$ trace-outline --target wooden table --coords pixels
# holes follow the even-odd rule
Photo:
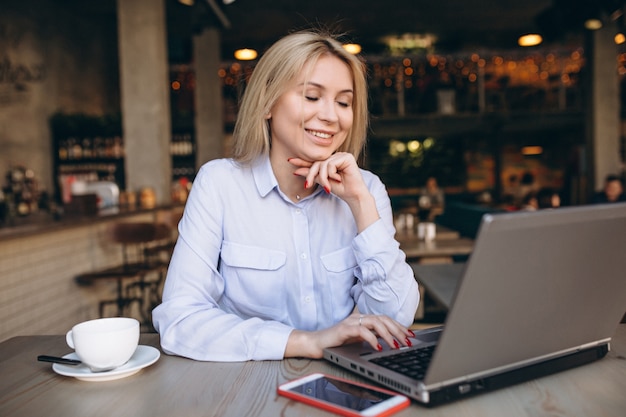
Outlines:
[[[474,247],[474,240],[467,238],[461,238],[457,239],[451,239],[427,241],[418,240],[410,241],[400,241],[400,248],[405,252],[408,262],[417,261],[422,261],[432,263],[441,262],[452,262],[452,256],[459,256],[470,255]]]
[[[452,262],[454,256],[463,256],[471,254],[475,243],[472,239],[460,237],[458,232],[437,224],[435,239],[431,241],[427,241],[420,239],[415,231],[400,231],[396,233],[396,238],[400,244],[400,247],[405,253],[409,262],[417,261],[425,263],[447,263]]]
[[[291,359],[282,361],[231,363],[208,363],[164,355],[153,365],[127,378],[105,382],[86,382],[58,375],[53,372],[50,364],[36,361],[39,354],[63,355],[70,352],[63,336],[23,336],[10,339],[0,344],[0,417],[82,417],[99,416],[132,417],[269,416],[331,416],[329,413],[277,396],[275,391],[278,384],[296,377],[318,371],[363,381],[359,377],[322,360]],[[396,416],[514,417],[519,416],[564,416],[623,417],[626,413],[626,323],[617,329],[611,352],[599,362],[508,388],[431,409],[414,404]],[[142,334],[141,344],[158,346],[158,334]]]
[[[435,240],[454,240],[460,238],[460,233],[457,231],[441,225],[435,224],[436,227]],[[418,240],[417,231],[417,224],[413,229],[409,230],[405,229],[397,231],[396,238],[400,241],[407,241]]]

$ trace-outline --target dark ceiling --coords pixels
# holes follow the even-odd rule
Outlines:
[[[217,25],[222,27],[222,53],[225,58],[232,57],[232,51],[241,47],[251,47],[262,51],[270,44],[290,31],[312,27],[325,27],[347,34],[349,38],[365,46],[365,53],[381,53],[384,47],[380,39],[387,35],[401,35],[407,33],[432,33],[438,37],[437,49],[447,51],[482,48],[499,49],[516,47],[517,38],[522,34],[535,31],[541,31],[548,42],[563,42],[582,33],[582,23],[585,18],[595,14],[603,13],[605,21],[617,10],[623,10],[625,0],[387,0],[236,0],[230,4],[225,4],[220,0],[196,0],[193,7],[183,6],[176,0],[168,0],[169,27],[172,34],[180,28],[196,30],[207,25]],[[220,21],[213,12],[211,3],[218,6],[230,26],[224,28],[224,20]]]
[[[518,35],[533,28],[535,16],[551,5],[551,0],[528,0],[522,1],[500,0],[388,0],[313,0],[309,1],[287,0],[237,0],[229,5],[222,5],[222,9],[231,22],[231,28],[223,32],[224,48],[249,45],[260,48],[295,29],[318,25],[347,33],[350,38],[376,52],[381,48],[381,37],[388,35],[401,35],[407,33],[430,33],[438,36],[440,47],[454,49],[470,44],[514,46]]]
[[[177,0],[166,0],[169,38],[187,38],[209,26],[220,27],[222,40],[222,57],[232,59],[233,50],[243,47],[255,48],[261,52],[277,39],[294,30],[313,27],[322,27],[346,34],[348,38],[364,45],[364,54],[378,54],[385,50],[380,38],[389,35],[401,35],[407,33],[431,33],[438,37],[436,51],[448,51],[515,48],[517,39],[521,34],[537,31],[541,32],[548,43],[565,42],[582,34],[582,21],[593,14],[603,14],[605,20],[613,19],[616,11],[623,11],[626,0],[375,0],[237,0],[227,5],[221,0],[195,0],[194,6],[185,6]],[[69,2],[94,11],[115,13],[116,0],[70,0]]]

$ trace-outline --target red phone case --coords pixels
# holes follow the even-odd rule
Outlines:
[[[348,417],[362,417],[361,413],[316,399],[311,397],[290,391],[281,389],[282,383],[277,389],[278,394],[300,402],[338,414]],[[325,377],[345,383],[391,395],[403,397],[401,394],[388,390],[374,386],[353,381],[331,375],[319,374]],[[405,397],[405,401],[398,404],[375,415],[375,417],[386,417],[409,406],[411,401]],[[288,382],[294,382],[311,376],[307,375],[302,377]]]

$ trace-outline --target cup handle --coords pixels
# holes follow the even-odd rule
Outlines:
[[[71,330],[66,333],[66,342],[70,348],[75,349],[74,343],[73,340],[73,334],[72,330]]]

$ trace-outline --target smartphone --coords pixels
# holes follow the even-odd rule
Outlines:
[[[373,417],[389,416],[393,413],[409,406],[411,401],[405,396],[388,390],[320,373],[315,373],[280,385],[277,390],[278,394],[343,416],[354,417],[364,416]]]

